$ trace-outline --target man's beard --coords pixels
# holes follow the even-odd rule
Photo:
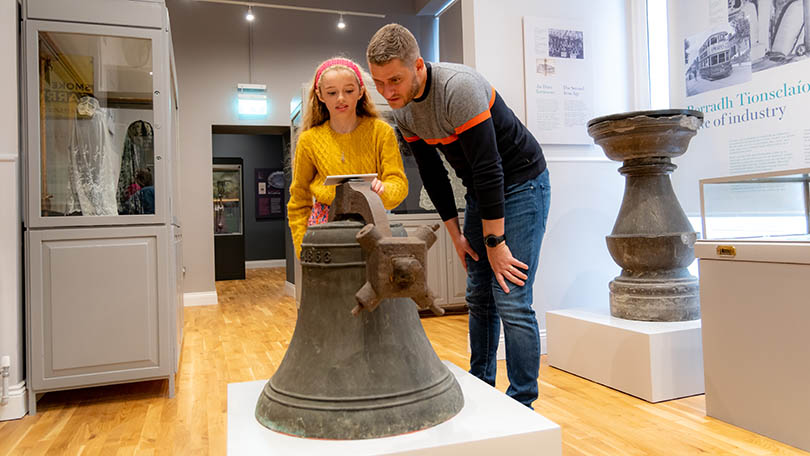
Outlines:
[[[414,70],[414,75],[410,89],[404,102],[403,106],[408,104],[415,99],[418,93],[420,85],[417,74]]]

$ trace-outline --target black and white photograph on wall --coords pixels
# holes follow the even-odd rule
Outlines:
[[[565,30],[548,28],[548,52],[550,57],[577,59],[584,59],[584,49],[583,32],[575,30]]]
[[[284,183],[285,183],[283,170],[279,169],[261,168],[255,168],[256,198],[256,219],[278,219],[283,217],[284,211]]]
[[[550,58],[536,58],[536,74],[544,76],[553,76],[555,73],[555,67],[552,63]]]
[[[685,82],[687,98],[701,93],[751,81],[750,41],[747,27],[743,26],[739,29],[728,25],[723,27],[716,27],[684,39]]]
[[[804,25],[810,15],[810,0],[728,0],[728,22],[736,29],[747,28],[750,32],[750,42],[752,71],[757,72],[801,60],[807,57],[808,47],[810,47],[810,30]]]

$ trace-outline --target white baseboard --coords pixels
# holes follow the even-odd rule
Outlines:
[[[273,268],[286,267],[286,259],[276,259],[274,260],[257,260],[245,261],[245,269]]]
[[[12,420],[21,418],[26,415],[28,411],[27,406],[27,391],[24,381],[16,385],[10,387],[9,394],[9,402],[5,405],[0,405],[0,421]]]
[[[216,291],[211,291],[209,292],[200,292],[184,293],[184,307],[199,306],[214,305],[218,304],[218,300]]]
[[[496,357],[497,360],[506,359],[505,348],[505,337],[502,331],[500,335]],[[540,336],[541,348],[541,355],[546,353],[545,348],[547,347],[546,342],[546,330],[542,328],[539,332]],[[467,352],[470,353],[471,351],[469,336],[468,332],[467,345]]]
[[[295,297],[295,285],[287,281],[285,281],[284,291],[286,295],[293,297]]]
[[[543,354],[547,354],[547,330],[542,328],[539,332],[541,343],[541,355]]]

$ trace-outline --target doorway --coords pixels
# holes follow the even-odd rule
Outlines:
[[[244,278],[244,267],[285,267],[292,248],[287,221],[286,204],[289,197],[289,184],[290,180],[289,161],[290,127],[272,126],[228,126],[214,125],[212,129],[212,149],[213,161],[238,161],[241,165],[242,190],[241,209],[243,220],[242,228],[244,253],[241,268]],[[237,245],[229,245],[228,249],[215,249],[215,261],[216,279],[220,280],[220,257],[232,255]],[[215,242],[217,239],[217,220],[215,211]],[[216,210],[216,188],[214,192],[214,206]],[[229,209],[220,207],[220,213]]]

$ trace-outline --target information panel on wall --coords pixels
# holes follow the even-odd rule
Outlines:
[[[532,133],[541,143],[556,144],[593,144],[592,140],[587,133],[587,122],[592,116],[593,98],[592,77],[593,73],[592,64],[593,58],[586,53],[586,41],[595,38],[585,30],[583,22],[574,20],[531,17],[524,17],[524,47],[525,99],[527,126]]]
[[[669,3],[670,97],[672,107],[694,109],[704,112],[705,121],[685,155],[675,161],[681,169],[672,176],[683,208],[691,215],[699,214],[699,179],[802,168],[810,165],[810,62],[807,55],[810,44],[810,31],[803,26],[810,16],[810,0],[680,0]],[[771,194],[757,196],[761,209],[778,207],[781,200],[792,200],[795,196],[771,188]],[[739,188],[729,187],[727,198],[730,207],[734,205]]]
[[[283,218],[284,214],[284,176],[283,169],[255,168],[255,188],[256,208],[255,217],[257,220],[262,219],[274,219]]]

